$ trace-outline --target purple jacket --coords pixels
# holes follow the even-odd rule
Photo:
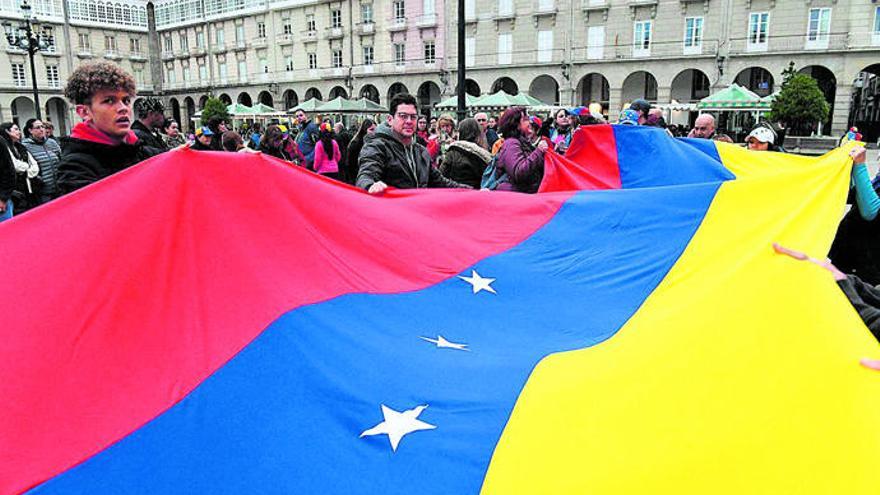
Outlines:
[[[514,191],[528,193],[536,193],[541,183],[544,172],[544,152],[531,146],[525,138],[506,138],[498,154],[496,166],[502,168],[508,174],[508,181],[499,185],[498,190]]]

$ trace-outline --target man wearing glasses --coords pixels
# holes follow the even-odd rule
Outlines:
[[[373,136],[367,137],[359,158],[359,171],[356,185],[372,194],[381,194],[388,186],[402,189],[417,188],[467,188],[468,186],[460,184],[445,177],[435,168],[431,166],[431,159],[425,147],[417,143],[414,137],[419,116],[416,100],[413,96],[405,93],[394,96],[391,100],[387,122],[377,127]]]
[[[485,134],[486,149],[490,151],[495,143],[499,138],[499,137],[495,129],[490,126],[490,119],[487,113],[482,112],[475,114],[474,118],[479,124]]]

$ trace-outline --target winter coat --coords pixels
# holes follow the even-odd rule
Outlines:
[[[315,148],[314,171],[320,174],[336,174],[339,170],[339,163],[341,159],[341,155],[339,147],[335,140],[331,140],[333,156],[327,156],[323,143],[319,141]]]
[[[356,183],[359,169],[359,158],[364,143],[363,139],[352,139],[348,147],[342,170],[341,178],[347,183],[353,185]]]
[[[58,179],[56,191],[57,195],[63,195],[98,181],[161,152],[161,150],[144,146],[131,131],[121,144],[113,144],[106,136],[80,122],[74,129],[70,137],[61,138],[62,155],[58,167]]]
[[[5,149],[5,147],[0,146],[0,204],[5,205],[8,200],[12,198],[16,183],[16,172],[12,161]]]
[[[160,135],[155,131],[145,126],[140,120],[136,120],[131,126],[131,129],[143,145],[152,148],[163,151],[167,151],[169,149],[161,135]]]
[[[40,143],[30,137],[22,140],[22,144],[38,163],[40,168],[40,175],[43,185],[42,196],[50,198],[54,196],[57,177],[57,169],[62,153],[60,145],[54,139],[46,139]]]
[[[508,176],[508,181],[499,185],[498,190],[504,190],[531,193],[536,193],[542,181],[544,172],[544,152],[532,146],[525,137],[505,139],[498,154],[497,167],[502,168]]]
[[[454,181],[479,189],[483,173],[492,157],[490,153],[475,143],[467,141],[455,141],[448,149],[440,170],[443,175]]]
[[[319,133],[319,127],[313,122],[308,122],[306,125],[301,127],[297,136],[296,141],[298,148],[305,158],[305,165],[309,168],[311,168],[314,162],[315,143],[318,141]]]
[[[14,184],[11,194],[16,214],[26,211],[41,204],[42,182],[39,176],[39,166],[35,159],[29,153],[24,145],[20,143],[14,143],[5,139],[0,139],[0,151],[9,165],[13,168]]]
[[[865,324],[877,340],[880,340],[880,290],[853,275],[849,275],[843,280],[837,282],[839,286],[847,297],[862,319]]]
[[[413,141],[410,146],[405,146],[397,137],[389,126],[384,123],[377,127],[373,136],[367,136],[360,154],[359,171],[356,186],[367,190],[376,182],[381,181],[389,186],[402,189],[411,188],[439,187],[454,188],[469,187],[446,178],[435,168],[431,166],[431,160],[426,148]]]

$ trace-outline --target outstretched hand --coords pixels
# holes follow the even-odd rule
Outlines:
[[[836,281],[840,281],[846,279],[846,275],[836,268],[829,260],[821,261],[815,258],[810,257],[804,253],[787,248],[777,243],[773,243],[773,248],[777,253],[786,255],[797,260],[808,261],[828,270],[833,276]]]

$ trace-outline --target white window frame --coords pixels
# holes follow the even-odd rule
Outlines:
[[[341,68],[343,65],[343,55],[341,49],[332,50],[331,57],[332,68]]]
[[[237,66],[237,70],[238,76],[240,81],[247,81],[248,79],[247,60],[239,60]]]
[[[173,65],[171,66],[166,67],[166,75],[167,83],[172,86],[176,84],[176,73],[174,68]]]
[[[475,10],[476,0],[465,0],[465,16],[466,20],[472,20],[476,19],[476,14]]]
[[[27,78],[25,70],[25,67],[23,63],[11,63],[14,86],[17,87],[27,87]]]
[[[828,7],[817,7],[808,10],[807,27],[807,32],[805,45],[805,49],[827,49],[829,45],[831,23],[832,9]],[[814,13],[818,14],[814,32],[813,19]],[[823,16],[828,15],[824,20],[826,25],[823,32]]]
[[[872,46],[880,46],[880,6],[874,6],[874,15],[872,35]]]
[[[235,32],[236,44],[243,45],[246,41],[246,33],[244,24],[237,24],[235,27]]]
[[[374,62],[374,46],[362,46],[362,55],[363,65],[368,66],[372,66]]]
[[[266,37],[266,26],[265,22],[258,22],[257,25],[257,37],[260,39],[265,39]]]
[[[406,47],[405,43],[393,43],[392,46],[394,61],[396,67],[405,67],[406,63]]]
[[[770,12],[750,12],[748,19],[747,31],[748,35],[747,40],[747,52],[765,52],[768,48],[769,36]],[[757,30],[754,32],[752,31],[753,21],[757,17]],[[763,35],[763,40],[761,40],[761,28],[762,23],[765,28]],[[762,22],[762,16],[767,19]]]
[[[316,53],[312,52],[310,52],[309,54],[308,52],[309,70],[313,70],[317,69],[317,57]]]
[[[46,72],[48,84],[49,88],[60,88],[59,66],[55,65],[46,65]]]
[[[226,84],[228,75],[226,62],[218,62],[218,73],[219,79],[221,84]]]
[[[643,20],[641,21],[635,21],[633,25],[633,41],[632,48],[633,57],[650,57],[653,34],[653,20]],[[647,38],[645,35],[647,32]]]
[[[589,60],[600,60],[604,58],[605,34],[605,28],[604,24],[599,26],[591,26],[588,28],[587,39],[587,49],[586,58]],[[600,43],[596,44],[594,38],[599,38]],[[598,33],[601,32],[601,36],[594,36],[593,33]]]
[[[423,42],[423,49],[424,61],[426,65],[434,65],[436,62],[436,45],[434,40],[427,40]]]
[[[307,14],[306,17],[306,31],[309,32],[314,32],[317,30],[316,27],[316,22],[314,14]]]
[[[217,27],[214,32],[215,34],[215,42],[217,46],[221,47],[225,47],[225,29],[222,27]]]
[[[199,77],[200,81],[205,82],[208,78],[208,74],[207,67],[204,63],[199,65]]]
[[[205,36],[203,31],[197,31],[196,34],[196,45],[198,49],[205,49]]]
[[[465,59],[466,67],[471,67],[475,66],[475,53],[476,39],[473,37],[467,37],[465,40]]]
[[[395,0],[392,4],[392,11],[394,20],[399,20],[397,21],[405,20],[406,16],[406,12],[405,3],[403,0]]]
[[[704,17],[701,16],[685,17],[684,27],[683,50],[683,55],[697,55],[702,53],[703,29],[705,24]],[[688,25],[689,21],[692,21],[691,27]]]
[[[499,16],[512,16],[514,13],[514,0],[498,0],[497,7]]]
[[[537,32],[537,38],[536,42],[537,48],[537,62],[542,63],[552,62],[553,56],[553,30],[543,30]],[[541,44],[545,44],[549,42],[549,47]]]
[[[374,16],[373,5],[370,3],[361,4],[361,24],[373,24],[374,20]]]
[[[293,56],[286,56],[285,59],[285,70],[288,72],[292,72],[294,69],[294,60]]]
[[[512,33],[503,33],[498,35],[497,51],[498,55],[498,59],[497,61],[498,65],[508,65],[512,64],[513,40]]]
[[[335,28],[337,29],[342,28],[342,14],[341,9],[335,9],[331,11],[331,28]]]

